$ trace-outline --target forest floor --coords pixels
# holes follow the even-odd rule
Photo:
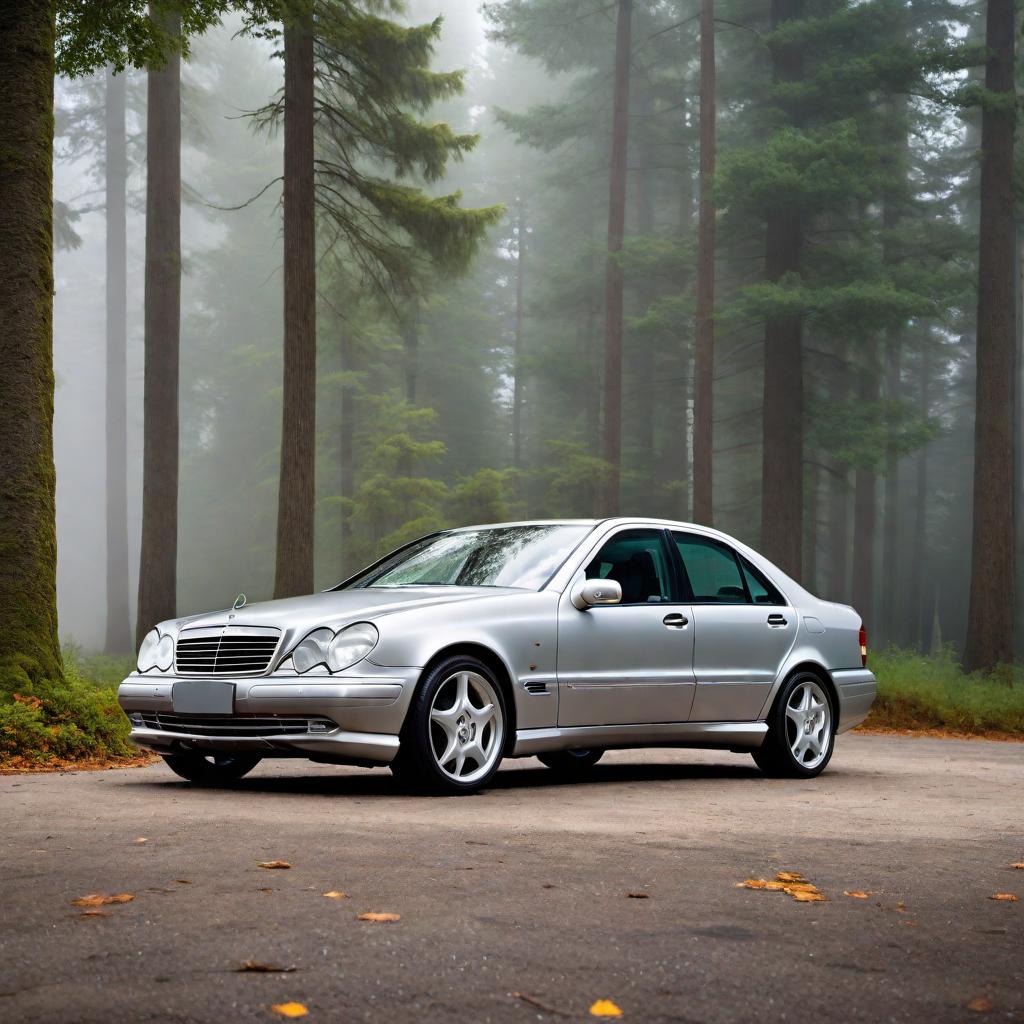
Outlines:
[[[1024,759],[1017,744],[853,734],[841,737],[829,771],[814,781],[767,780],[747,757],[717,752],[651,751],[608,754],[586,782],[567,784],[532,759],[510,763],[480,796],[445,800],[403,796],[386,772],[267,761],[233,790],[194,790],[159,765],[130,770],[10,776],[0,779],[0,1018],[15,1021],[269,1021],[305,1011],[310,1021],[580,1021],[614,1003],[625,1020],[714,1022],[763,1020],[878,1021],[1024,1020],[1024,902],[991,897],[1023,894],[1024,824],[1020,812]],[[807,903],[786,892],[739,887],[746,880],[774,882],[779,871],[801,873],[826,899]],[[399,915],[397,922],[358,920],[365,912]]]

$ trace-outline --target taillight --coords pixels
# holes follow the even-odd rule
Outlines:
[[[862,624],[859,631],[859,641],[862,663],[862,667],[866,667],[868,658],[867,641],[867,635],[865,627]]]

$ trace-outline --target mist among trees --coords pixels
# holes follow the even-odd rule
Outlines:
[[[819,596],[856,605],[874,641],[931,652],[950,642],[974,669],[1021,657],[1024,481],[1017,130],[1019,20],[1012,1],[796,0],[286,0],[245,3],[62,4],[0,3],[4,50],[30,55],[3,63],[0,97],[6,136],[2,189],[4,359],[0,367],[0,563],[0,671],[13,679],[60,675],[59,638],[122,655],[161,618],[328,586],[398,544],[442,527],[515,519],[638,514],[707,523],[747,541]],[[51,243],[54,281],[52,341],[48,301]],[[51,87],[56,134],[45,137]]]

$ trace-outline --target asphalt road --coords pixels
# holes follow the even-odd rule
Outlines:
[[[893,1021],[1024,1020],[1024,871],[1009,866],[1024,859],[1024,744],[842,736],[828,773],[813,782],[768,781],[743,756],[687,750],[608,754],[586,783],[560,783],[533,759],[510,764],[482,796],[446,799],[403,797],[385,772],[267,761],[235,790],[194,790],[159,765],[142,769],[0,778],[0,1021],[274,1021],[271,1005],[298,1001],[313,1022],[586,1020],[596,999],[612,999],[627,1021]],[[825,903],[798,903],[784,893],[736,888],[745,878],[771,878],[776,870],[800,871],[828,897]],[[103,916],[85,916],[71,901],[86,894],[125,892],[136,897]],[[246,959],[297,968],[289,974],[237,973]],[[356,916],[366,911],[401,914],[398,923],[365,923]],[[263,870],[258,861],[289,861],[289,870]],[[996,892],[1016,892],[1019,903],[991,901]],[[867,900],[843,896],[844,890],[870,892]]]

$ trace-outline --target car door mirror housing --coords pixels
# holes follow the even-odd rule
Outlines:
[[[576,608],[583,611],[595,606],[619,604],[622,600],[622,587],[616,580],[602,579],[591,579],[575,586],[571,595],[571,601]]]

